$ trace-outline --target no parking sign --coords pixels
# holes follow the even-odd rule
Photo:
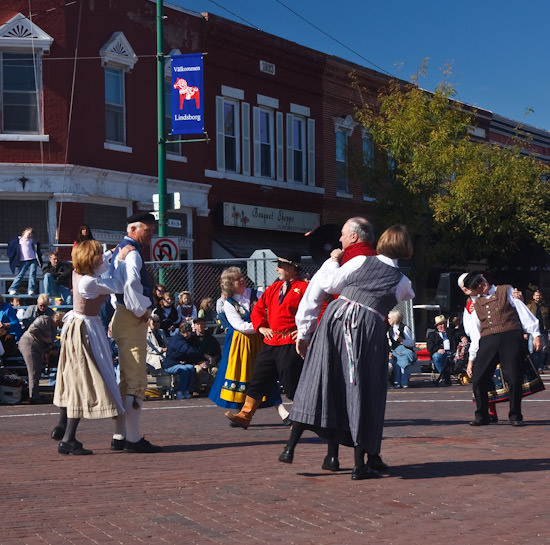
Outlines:
[[[176,238],[163,237],[159,238],[154,237],[152,240],[152,259],[157,262],[168,261],[174,261],[178,259],[179,251],[178,239]]]

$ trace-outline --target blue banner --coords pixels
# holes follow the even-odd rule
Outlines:
[[[171,104],[172,134],[204,134],[203,91],[203,63],[202,54],[196,54],[176,55],[171,57],[171,67],[172,99]]]

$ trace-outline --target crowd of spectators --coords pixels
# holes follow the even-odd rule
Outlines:
[[[179,397],[188,397],[194,393],[207,394],[215,376],[221,355],[220,345],[212,333],[215,326],[215,311],[211,312],[212,298],[207,298],[201,305],[201,316],[199,317],[195,305],[191,303],[191,293],[185,292],[185,297],[179,297],[191,310],[184,309],[180,317],[180,309],[174,303],[170,292],[166,292],[164,285],[156,285],[155,290],[158,303],[151,316],[147,336],[147,364],[149,375],[175,374],[174,384]],[[29,379],[29,399],[33,402],[39,402],[38,383],[41,372],[55,370],[59,353],[59,330],[62,325],[63,313],[56,312],[57,306],[70,309],[70,288],[66,287],[69,293],[63,292],[63,299],[48,293],[39,294],[34,303],[26,305],[22,302],[30,300],[16,295],[0,296],[0,359],[7,368],[11,368],[9,364],[21,359],[25,362]],[[182,338],[180,325],[190,333],[184,338],[190,349],[188,354],[180,354],[176,349]],[[185,380],[178,380],[183,375],[168,368],[186,365],[187,374]],[[57,254],[51,253],[49,266],[54,270],[58,265]],[[117,361],[116,344],[112,341],[114,366]],[[71,263],[62,265],[64,270],[72,271]],[[53,273],[49,286],[57,282]],[[40,317],[40,329],[35,325]]]

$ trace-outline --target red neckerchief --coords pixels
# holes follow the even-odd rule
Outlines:
[[[375,256],[376,252],[371,243],[362,241],[360,241],[349,246],[345,249],[341,260],[339,265],[342,265],[351,259],[358,256]],[[337,299],[339,295],[335,294],[336,295],[329,296],[328,301],[324,301],[317,322],[318,324],[325,311],[329,301],[332,299]]]
[[[472,299],[470,298],[469,298],[466,305],[466,309],[469,314],[472,314],[473,310],[473,303],[474,303]]]
[[[344,265],[348,261],[353,258],[357,256],[373,256],[377,254],[371,243],[362,241],[352,244],[345,249],[341,260],[340,265]]]

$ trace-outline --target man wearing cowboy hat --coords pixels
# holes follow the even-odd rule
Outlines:
[[[256,331],[264,336],[264,346],[255,361],[253,375],[248,387],[244,405],[239,413],[233,414],[228,411],[224,415],[234,423],[246,429],[249,425],[254,414],[261,403],[262,397],[272,391],[279,379],[288,398],[293,399],[303,364],[303,359],[296,353],[295,346],[297,331],[295,318],[298,306],[309,284],[300,278],[299,269],[301,259],[299,254],[290,252],[278,256],[276,270],[279,279],[266,289],[252,310],[251,321]]]
[[[450,358],[454,347],[450,345],[452,340],[447,331],[447,321],[444,315],[440,315],[435,318],[434,323],[437,330],[431,331],[427,337],[427,349],[431,356],[434,364],[440,374],[436,382],[437,385],[451,386],[450,369]]]

